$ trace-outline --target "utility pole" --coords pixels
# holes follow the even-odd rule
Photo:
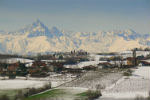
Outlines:
[[[137,62],[136,55],[136,49],[131,50],[133,51],[133,63],[134,67],[137,66]]]

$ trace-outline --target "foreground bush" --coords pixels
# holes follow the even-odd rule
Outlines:
[[[32,99],[35,100],[64,100],[66,99],[58,98],[41,98],[37,99]],[[30,100],[32,100],[31,98]]]
[[[131,76],[133,71],[129,69],[127,71],[122,74],[125,76]]]
[[[88,97],[86,100],[92,100],[96,99],[101,96],[102,96],[102,95],[100,91],[90,91],[90,89],[87,93]]]
[[[20,91],[19,90],[17,95],[15,95],[14,100],[22,100],[22,99],[26,98],[35,94],[45,91],[45,90],[51,89],[51,84],[50,83],[45,85],[42,88],[38,88],[36,89],[36,88],[31,88],[26,91],[25,91],[24,92],[20,90]],[[5,100],[5,99],[0,99],[0,100]],[[7,100],[7,99],[6,100]]]
[[[84,96],[87,96],[84,98],[78,98],[75,100],[94,100],[100,97],[101,96],[102,96],[101,92],[97,90],[95,91],[88,90],[88,91],[84,93]]]
[[[28,97],[35,94],[42,92],[48,89],[51,89],[51,84],[46,84],[44,87],[36,89],[37,88],[32,88],[27,91],[24,95],[24,97]]]
[[[145,98],[143,97],[139,97],[139,96],[134,99],[136,100],[150,100],[150,97]]]
[[[0,95],[0,100],[10,100],[8,96],[6,95],[2,95],[1,97]]]
[[[136,97],[135,100],[150,100],[150,93],[149,91],[149,96],[146,98],[139,96]]]

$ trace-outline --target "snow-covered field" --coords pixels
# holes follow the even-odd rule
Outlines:
[[[146,59],[148,60],[143,60],[150,63],[150,59]]]
[[[33,60],[22,58],[11,58],[7,59],[1,59],[1,62],[14,63],[18,62],[25,63],[31,63],[35,60]]]
[[[123,74],[119,73],[115,72],[117,73],[110,73],[112,72],[108,73],[96,71],[89,71],[80,78],[69,83],[65,84],[64,85],[64,86],[69,87],[77,87],[86,88],[94,90],[97,88],[97,84],[98,85],[102,86],[99,88],[104,88],[109,86],[114,83],[123,76],[121,75]]]
[[[63,67],[68,68],[82,68],[86,66],[92,65],[95,66],[100,63],[106,62],[108,61],[83,61],[85,62],[81,62],[77,64],[73,65],[66,65]]]
[[[132,51],[124,51],[119,53],[121,54],[120,55],[124,57],[122,58],[132,57],[133,56],[132,52],[133,53]],[[149,54],[150,54],[150,52],[148,51],[136,51],[136,56],[142,56],[143,54],[144,57]]]
[[[139,67],[139,68],[134,71],[136,72],[133,72],[133,76],[138,76],[143,78],[146,79],[150,80],[150,66],[148,67],[147,67],[141,66],[143,67]]]
[[[79,78],[77,79],[71,77],[67,77],[71,75],[69,75],[55,74],[45,78],[35,78],[29,77],[27,81],[25,77],[18,77],[14,80],[1,80],[0,81],[0,90],[9,90],[18,89],[33,88],[31,87],[38,88],[44,86],[44,85],[49,83],[51,80],[52,87],[56,87],[60,85],[61,85],[60,88],[69,88],[68,90],[71,92],[71,90],[70,88],[75,88],[74,91],[81,90],[86,91],[84,90],[90,89],[94,90],[96,89],[100,89],[102,93],[102,97],[99,97],[101,98],[97,100],[115,100],[122,99],[120,100],[127,99],[133,99],[137,97],[138,96],[144,97],[148,97],[150,89],[150,66],[148,67],[143,66],[141,67],[136,68],[138,69],[133,69],[134,73],[133,71],[132,76],[123,76],[122,72],[117,69],[102,69],[98,71],[90,71],[84,74]],[[93,56],[94,61],[91,61],[81,62],[76,65],[72,65],[72,67],[76,66],[81,68],[85,66],[92,65],[96,65],[102,61],[99,61],[99,58],[104,57],[100,55],[91,55],[92,58]],[[99,84],[100,88],[97,87]],[[3,79],[3,77],[0,77],[0,79],[2,78]]]
[[[16,77],[16,79],[12,80],[8,79],[8,76],[7,78],[6,76],[4,81],[4,77],[0,77],[0,90],[5,89],[5,90],[8,89],[16,89],[29,88],[33,88],[31,87],[38,88],[43,86],[50,83],[48,82],[50,82],[52,87],[56,87],[66,82],[73,80],[75,78],[69,77],[67,76],[69,75],[54,74],[56,75],[52,75],[48,77],[42,78],[38,78],[28,77],[28,80],[26,80],[26,77]]]
[[[43,86],[48,83],[45,81],[41,81],[27,80],[0,80],[0,90],[16,89],[30,88],[35,87],[33,88],[38,88]]]
[[[62,95],[60,100],[77,100],[75,99],[79,96],[76,95],[87,91],[88,89],[87,88],[75,87],[60,87],[57,89],[63,89],[65,93],[65,95]]]
[[[106,100],[117,99],[115,100],[122,99],[133,99],[140,96],[141,97],[147,97],[149,96],[150,86],[150,67],[137,67],[139,68],[134,70],[136,71],[134,71],[132,76],[128,77],[124,77],[119,80],[114,84],[113,84],[109,87],[108,87],[103,91],[102,92],[102,97],[98,100]]]
[[[101,55],[91,54],[90,57],[91,58],[95,61],[87,61],[81,62],[77,64],[71,65],[66,65],[63,67],[70,68],[84,68],[82,67],[87,66],[91,65],[95,66],[100,63],[106,62],[108,61],[99,61],[101,57],[102,58],[109,58],[115,55]],[[120,52],[120,55],[117,56],[122,56],[123,58],[132,57],[133,56],[132,51],[128,51],[124,52]],[[150,54],[150,52],[146,51],[137,51],[136,54],[137,52],[137,56],[141,56],[141,55],[145,56],[149,54]],[[111,64],[118,63],[119,65],[120,62],[115,61],[117,62],[110,61],[112,62],[110,62]],[[124,64],[127,64],[127,61],[123,61]],[[148,62],[150,61],[149,59]]]
[[[63,67],[70,68],[82,68],[86,66],[92,65],[95,66],[100,63],[106,62],[108,61],[99,61],[100,58],[104,57],[108,58],[112,56],[107,55],[109,56],[101,55],[91,54],[90,57],[91,58],[95,61],[87,61],[81,62],[77,64],[71,65],[66,65]]]

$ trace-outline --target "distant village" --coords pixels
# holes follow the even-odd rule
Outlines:
[[[0,76],[5,78],[6,77],[8,77],[10,79],[15,79],[17,75],[18,76],[26,77],[27,80],[29,76],[30,77],[45,77],[49,76],[53,74],[70,74],[70,76],[71,78],[71,75],[77,77],[81,74],[80,73],[86,72],[90,70],[99,70],[105,68],[128,68],[137,66],[150,66],[150,50],[148,49],[144,50],[140,50],[136,48],[136,49],[133,50],[120,53],[103,53],[93,54],[96,56],[90,56],[93,55],[83,50],[77,51],[74,50],[74,51],[63,53],[57,53],[49,54],[45,55],[37,54],[37,56],[30,57],[26,56],[6,55],[0,55]]]

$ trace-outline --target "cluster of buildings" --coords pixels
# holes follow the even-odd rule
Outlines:
[[[137,66],[150,66],[150,54],[144,54],[146,55],[140,54],[139,56],[137,52],[131,52],[130,55],[122,53],[120,56],[116,55],[114,55],[107,57],[101,57],[97,60],[99,61],[90,61],[85,57],[89,57],[87,52],[80,50],[82,51],[72,51],[69,53],[59,53],[54,55],[49,59],[43,60],[42,57],[39,61],[39,59],[34,60],[21,58],[13,58],[6,60],[8,61],[2,61],[1,59],[0,66],[0,75],[3,76],[10,76],[10,78],[14,78],[17,75],[24,76],[29,75],[33,77],[45,77],[49,75],[49,72],[64,73],[79,73],[83,71],[97,69],[105,68],[109,68],[120,67],[125,68]]]

